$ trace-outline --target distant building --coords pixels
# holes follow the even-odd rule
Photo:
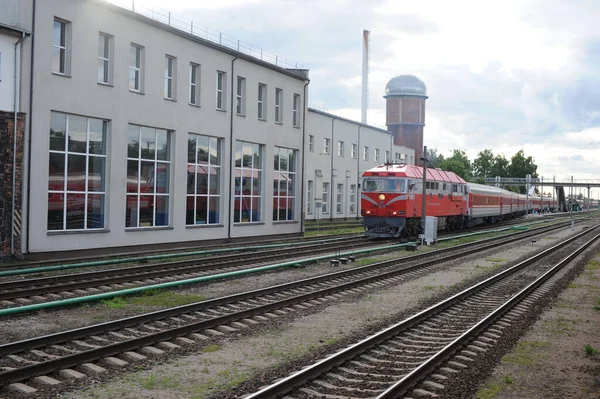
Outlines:
[[[386,110],[386,123],[388,130],[394,135],[394,145],[403,146],[413,149],[415,152],[414,164],[418,165],[422,165],[421,159],[423,148],[423,129],[425,125],[425,102],[427,98],[427,90],[425,85],[418,77],[411,75],[402,75],[392,78],[385,87]]]

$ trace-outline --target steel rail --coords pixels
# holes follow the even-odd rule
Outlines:
[[[413,327],[460,301],[473,295],[490,285],[578,239],[582,236],[590,233],[592,229],[588,229],[521,262],[465,290],[406,319],[372,335],[297,372],[251,394],[244,396],[244,399],[261,399],[274,398],[288,393],[294,389],[316,378],[335,367],[340,365],[371,349],[404,331]],[[391,394],[385,398],[397,397],[396,393]],[[422,377],[422,373],[412,378],[416,379]],[[433,366],[429,365],[425,368],[429,371]],[[397,388],[403,392],[406,387]],[[596,225],[593,229],[600,227]]]
[[[42,375],[60,368],[67,368],[83,362],[90,362],[125,351],[210,328],[302,302],[350,289],[376,281],[385,279],[460,257],[496,246],[522,239],[537,231],[518,233],[519,237],[511,237],[507,239],[495,238],[498,242],[489,242],[494,239],[481,240],[488,246],[483,249],[477,246],[480,242],[464,244],[459,246],[468,253],[460,251],[442,258],[430,260],[414,265],[372,276],[303,294],[298,295],[279,301],[175,328],[90,350],[6,372],[0,373],[0,380],[7,384],[38,375]],[[320,283],[337,280],[353,274],[372,271],[380,272],[383,265],[392,266],[397,260],[368,265],[360,268],[330,274],[244,293],[165,310],[59,333],[8,344],[0,345],[0,354],[4,356],[103,333],[191,312],[204,310],[300,287],[308,285],[316,286]],[[413,260],[455,250],[453,247],[424,254],[416,255],[409,258],[400,259],[400,261]],[[538,230],[550,229],[549,226]]]

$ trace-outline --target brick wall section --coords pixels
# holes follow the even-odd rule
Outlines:
[[[11,243],[11,223],[12,201],[13,196],[12,189],[13,157],[14,113],[10,112],[0,111],[0,171],[2,175],[0,179],[0,260],[6,260],[10,257]],[[14,193],[17,200],[15,207],[15,212],[19,220],[22,220],[22,206],[21,202],[22,196],[23,158],[25,123],[25,114],[19,113],[17,117],[17,144],[16,173],[16,192]],[[18,232],[15,235],[14,247],[17,259],[21,257],[21,237],[20,235],[21,227],[19,222]]]

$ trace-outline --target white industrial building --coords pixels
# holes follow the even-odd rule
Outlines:
[[[20,62],[17,109],[25,115],[22,148],[23,172],[18,184],[21,190],[19,212],[4,212],[4,219],[19,227],[12,243],[19,243],[12,254],[99,250],[161,245],[170,246],[243,237],[300,234],[306,220],[328,218],[350,218],[360,216],[360,173],[369,168],[390,159],[413,161],[415,151],[394,145],[389,132],[306,107],[309,78],[306,69],[285,68],[202,38],[170,25],[101,0],[3,0],[0,4],[0,22],[11,34],[0,35],[3,75],[15,73],[5,66],[6,52],[13,49],[21,31],[23,38],[16,53]],[[14,101],[1,89],[0,105],[14,111]]]

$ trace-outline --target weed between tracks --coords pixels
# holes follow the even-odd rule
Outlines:
[[[138,296],[115,297],[111,299],[100,301],[103,305],[111,309],[120,309],[132,305],[138,307],[173,307],[180,306],[196,302],[200,302],[206,300],[206,297],[200,295],[182,294],[169,291],[157,290],[148,290],[143,292]]]

